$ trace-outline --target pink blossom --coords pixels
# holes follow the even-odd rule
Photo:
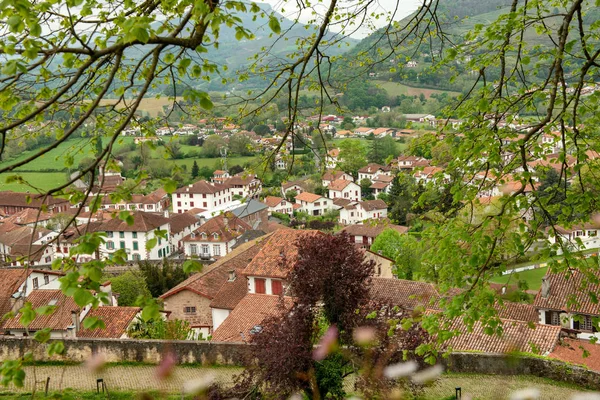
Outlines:
[[[373,327],[364,326],[366,327],[360,327],[356,328],[353,332],[353,338],[355,342],[359,345],[367,345],[373,343],[376,339],[376,329]]]
[[[102,353],[95,353],[94,355],[85,362],[85,366],[91,374],[92,373],[97,373],[101,371],[104,367],[106,362],[106,358],[104,354]]]
[[[334,350],[337,344],[338,330],[336,325],[330,326],[313,352],[313,360],[320,361],[326,358],[329,353]]]
[[[167,352],[162,358],[158,366],[156,371],[156,375],[159,380],[164,380],[168,378],[172,373],[176,364],[176,359],[175,355],[171,352]]]

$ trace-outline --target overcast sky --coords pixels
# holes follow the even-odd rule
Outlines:
[[[393,12],[397,8],[394,20],[400,20],[415,11],[422,2],[422,0],[378,0],[370,7],[370,11],[379,13],[386,12]],[[270,4],[275,10],[281,13],[282,7],[285,11],[283,14],[289,19],[293,19],[298,14],[298,10],[295,0],[259,0],[256,2],[262,2]],[[327,10],[328,4],[328,0],[312,0],[315,5],[315,9],[322,14]],[[352,37],[357,38],[365,37],[371,33],[371,29],[363,25]],[[378,20],[372,20],[375,28],[379,28],[387,24],[385,17]],[[300,17],[300,21],[304,23],[315,17],[308,12],[304,12]],[[344,0],[342,4],[352,4],[356,2],[351,0]],[[331,29],[333,31],[339,31],[334,24]]]

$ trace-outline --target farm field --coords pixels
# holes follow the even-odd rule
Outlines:
[[[46,191],[66,182],[66,172],[22,172],[20,173],[8,173],[0,174],[0,190],[4,191],[27,192],[36,193],[35,187],[41,192]],[[28,182],[29,182],[32,187],[18,182],[6,183],[6,179],[14,175],[18,175]]]
[[[401,84],[401,83],[389,81],[375,80],[377,81],[372,81],[377,85],[387,91],[388,95],[391,96],[407,95],[410,96],[419,96],[421,93],[425,95],[426,98],[430,98],[432,94],[436,94],[447,93],[451,95],[458,95],[458,92],[421,88],[417,88]]]
[[[371,147],[371,141],[366,139],[362,139],[358,138],[358,139],[365,148],[368,149]],[[400,152],[404,151],[407,147],[408,145],[405,143],[396,142],[396,147]],[[336,147],[343,141],[349,139],[345,138],[334,138],[332,142],[334,143]],[[354,139],[356,138],[351,138]]]
[[[169,99],[166,95],[159,98],[153,97],[147,97],[143,98],[137,110],[148,113],[150,117],[156,117],[159,113],[164,112],[163,106],[167,106],[173,104],[173,99]],[[100,103],[101,106],[105,106],[114,104],[117,100],[107,99],[103,99]],[[177,97],[176,100],[183,100],[183,97]],[[119,108],[123,108],[123,106],[119,104]]]

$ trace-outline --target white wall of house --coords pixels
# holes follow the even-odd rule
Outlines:
[[[18,292],[25,290],[25,297],[29,296],[33,290],[38,289],[42,289],[51,290],[60,289],[60,282],[58,281],[59,275],[53,274],[48,274],[41,272],[36,271],[32,271],[29,275],[24,283],[19,287]],[[37,282],[37,285],[34,284]]]
[[[236,185],[231,187],[230,190],[232,196],[235,195],[241,196],[243,198],[256,198],[260,193],[262,189],[262,182],[258,179],[254,179],[245,185]]]
[[[329,198],[333,199],[340,198],[347,199],[355,201],[359,201],[362,199],[361,192],[361,187],[355,183],[351,183],[341,190],[335,190],[329,189]]]
[[[598,236],[600,229],[581,229],[566,233],[561,233],[559,235],[563,244],[567,244],[575,250],[583,250],[600,248],[600,237]],[[556,244],[557,240],[556,236],[550,236],[548,241],[552,244]],[[562,249],[558,249],[558,254],[562,254]],[[578,242],[578,239],[582,241],[581,246]]]
[[[217,329],[229,315],[231,311],[227,309],[211,308],[213,325],[213,331]]]
[[[299,194],[303,192],[304,191],[302,187],[298,185],[293,185],[289,187],[285,189],[284,189],[282,185],[282,193],[283,197],[286,197],[286,193],[293,190],[294,191],[295,191]]]
[[[201,235],[196,235],[196,239],[190,240],[184,242],[184,252],[186,257],[195,258],[210,259],[216,257],[222,257],[228,253],[233,245],[235,245],[236,241],[232,240],[228,242],[222,241],[209,241],[208,238],[202,239]]]
[[[558,316],[558,324],[563,328],[581,331],[577,334],[577,338],[580,339],[588,340],[594,337],[600,339],[600,332],[592,332],[591,325],[593,316],[590,315],[586,316],[581,315],[584,319],[588,318],[588,324],[587,329],[583,326],[584,324],[583,320],[579,322],[579,329],[575,329],[575,324],[574,315],[566,312],[560,312]],[[552,311],[554,310],[542,309],[538,309],[539,313],[539,324],[546,324],[546,311]],[[553,325],[557,325],[555,322]]]
[[[199,194],[201,193],[191,193],[187,192],[183,193],[172,193],[172,202],[173,212],[178,213],[182,213],[194,208],[199,208],[211,211],[216,208],[229,205],[232,201],[233,192],[229,188],[213,193]],[[191,185],[186,188],[190,190]]]
[[[311,203],[303,201],[296,199],[296,203],[302,206],[297,210],[308,213],[310,215],[322,215],[331,210],[335,209],[332,199],[324,198],[326,197],[322,197],[317,200]]]
[[[159,226],[159,230],[167,232],[167,239],[158,237],[157,245],[150,250],[145,249],[147,242],[156,237],[154,229],[147,232],[125,232],[114,231],[106,232],[105,243],[100,244],[100,252],[101,256],[106,256],[120,249],[125,249],[128,261],[149,260],[158,260],[169,256],[172,252],[170,238],[170,234],[169,223]]]
[[[273,207],[269,207],[269,208],[268,212],[270,216],[273,212],[291,215],[293,214],[293,203],[289,202],[288,201],[284,199],[277,206]]]

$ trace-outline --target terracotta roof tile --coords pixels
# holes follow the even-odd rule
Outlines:
[[[330,190],[339,191],[341,191],[354,182],[347,180],[342,179],[338,179],[333,181],[329,184],[327,188]]]
[[[281,203],[284,199],[280,197],[272,196],[268,196],[262,201],[270,207],[275,207]]]
[[[353,203],[353,201],[349,199],[341,198],[334,198],[333,200],[333,204],[339,207],[345,207]]]
[[[124,221],[118,218],[112,219],[103,223],[99,230],[106,231],[142,232],[148,232],[156,229],[163,225],[168,224],[169,220],[162,215],[137,211],[131,213],[134,219],[134,223],[130,226]]]
[[[474,324],[472,331],[469,331],[460,318],[456,318],[453,322],[451,329],[461,332],[461,334],[445,342],[444,346],[454,351],[477,351],[491,353],[507,353],[516,351],[532,353],[537,352],[543,355],[550,353],[555,347],[558,341],[561,328],[560,326],[556,326],[536,324],[532,328],[528,322],[502,319],[503,333],[501,336],[495,335],[487,335],[484,331],[482,324],[478,322]]]
[[[254,327],[258,326],[268,317],[276,315],[284,311],[283,307],[288,310],[292,304],[291,298],[272,295],[260,294],[246,294],[237,305],[221,325],[213,332],[212,341],[219,342],[246,342],[251,341],[252,337],[251,331]]]
[[[295,197],[296,200],[304,201],[309,203],[313,203],[323,197],[322,196],[315,194],[307,192],[302,192]]]
[[[386,187],[390,185],[390,183],[389,183],[377,181],[370,186],[371,189],[377,189],[382,190],[386,188]]]
[[[72,317],[71,312],[75,311],[79,312],[79,307],[74,301],[72,297],[65,296],[60,290],[52,290],[38,289],[31,292],[26,301],[31,303],[34,309],[44,306],[51,305],[56,305],[55,311],[49,315],[43,315],[37,316],[29,326],[30,330],[34,331],[46,328],[50,328],[53,330],[67,330],[72,324]],[[20,322],[20,315],[7,320],[3,329],[24,329]]]
[[[282,278],[286,278],[289,272],[290,265],[293,263],[298,254],[298,249],[296,245],[298,240],[311,240],[321,234],[319,231],[309,230],[279,229],[270,236],[263,247],[244,270],[244,274],[248,276],[258,276]]]
[[[418,306],[422,306],[426,308],[438,300],[440,296],[433,284],[424,282],[397,279],[387,278],[373,278],[370,290],[370,296],[373,300],[393,306],[399,306],[411,310]]]
[[[499,318],[528,322],[539,322],[539,313],[533,305],[529,304],[519,303],[504,301],[502,306],[498,305],[496,306]]]
[[[547,274],[545,278],[549,284],[549,292],[547,297],[542,296],[542,290],[538,291],[533,304],[537,308],[572,312],[593,315],[600,315],[600,304],[593,302],[590,293],[600,293],[600,284],[592,283],[589,278],[582,273],[577,271],[566,271],[564,272],[555,274],[551,273]]]
[[[358,171],[359,173],[368,174],[372,174],[376,172],[381,169],[383,170],[384,166],[381,165],[376,163],[371,163],[366,166],[359,169]]]
[[[183,239],[184,242],[228,242],[243,234],[243,233],[252,229],[250,225],[241,219],[234,216],[230,212],[226,215],[222,214],[212,218],[198,228],[189,235],[185,236]],[[204,233],[206,238],[201,238]],[[215,238],[214,234],[218,236]]]
[[[344,171],[336,170],[327,170],[324,174],[322,178],[324,180],[330,181],[334,181],[340,179],[346,175]]]
[[[199,222],[198,218],[194,215],[189,213],[177,213],[170,215],[169,221],[170,225],[170,229],[171,233],[179,233],[183,231],[188,227],[193,226]]]
[[[40,212],[39,209],[28,208],[10,216],[2,221],[4,223],[13,223],[19,225],[23,225],[32,224],[36,222],[46,221],[52,218],[54,216],[50,213],[46,212]]]
[[[90,317],[95,317],[101,319],[105,324],[105,328],[91,330],[82,328],[77,334],[77,337],[88,338],[113,338],[117,339],[122,337],[127,331],[127,329],[136,316],[141,310],[139,307],[120,307],[103,306],[89,311],[84,320]]]
[[[35,194],[21,193],[9,191],[2,191],[0,194],[0,206],[9,206],[29,208],[40,208],[41,204],[50,205],[68,203],[68,200],[48,196],[44,201],[44,195]],[[30,200],[28,203],[28,197]]]
[[[19,288],[24,281],[29,272],[21,268],[16,268],[14,269],[0,269],[0,327],[3,324],[2,317],[7,313],[11,311],[12,305],[11,299],[13,294],[17,292]]]
[[[177,189],[175,193],[183,193],[206,194],[211,194],[225,190],[229,188],[229,185],[217,184],[211,184],[205,180],[201,180],[193,184],[182,187]]]
[[[359,202],[362,208],[368,211],[387,209],[387,204],[382,200],[377,199],[379,200],[371,200],[363,201]]]
[[[592,370],[600,372],[600,344],[595,344],[591,343],[587,340],[580,340],[563,338],[549,355],[548,357],[570,363],[584,366]],[[588,353],[588,357],[584,357],[584,350]]]

